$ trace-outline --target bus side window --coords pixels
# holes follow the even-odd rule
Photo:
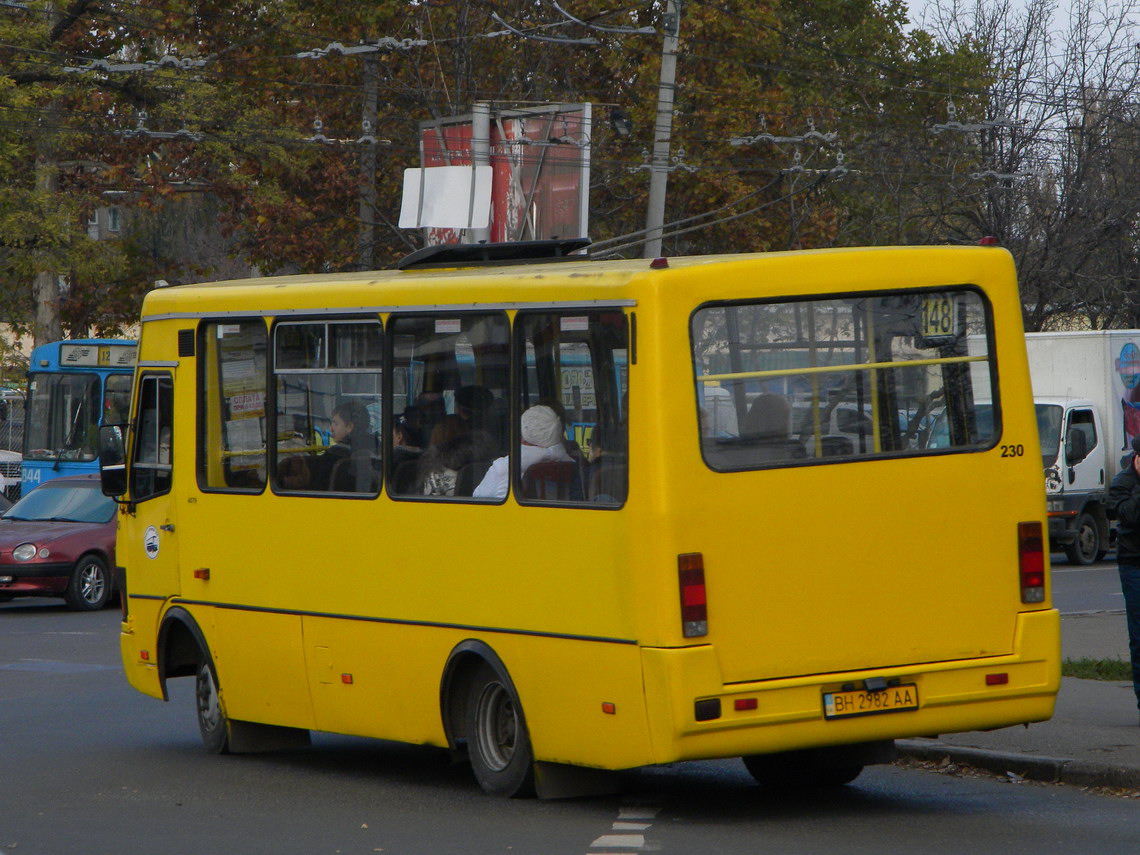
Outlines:
[[[470,498],[495,460],[505,454],[508,445],[509,323],[504,312],[465,312],[446,315],[398,316],[389,321],[388,334],[394,377],[391,408],[394,426],[387,478],[391,495],[423,499]]]
[[[198,479],[202,489],[260,491],[266,482],[266,411],[267,391],[266,368],[267,337],[264,320],[252,320],[204,323],[200,329],[199,362],[199,398],[203,411],[199,417],[198,456]]]
[[[168,492],[171,486],[172,471],[171,462],[171,451],[173,416],[173,385],[169,375],[146,375],[141,380],[139,390],[138,426],[134,458],[131,469],[131,498],[137,502]]]
[[[538,453],[523,433],[523,444],[517,448],[518,496],[523,503],[585,503],[607,506],[623,505],[628,492],[627,435],[628,380],[628,331],[626,315],[615,310],[555,313],[521,313],[516,323],[520,407],[525,427],[528,409],[546,406],[558,416],[563,430],[559,446]]]
[[[383,331],[377,319],[347,319],[278,322],[273,329],[273,372],[276,406],[272,434],[276,439],[272,447],[274,487],[280,491],[377,495],[380,487],[380,451]]]

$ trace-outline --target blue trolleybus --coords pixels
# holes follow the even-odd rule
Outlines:
[[[137,344],[134,340],[111,339],[74,339],[43,344],[32,351],[29,366],[21,487],[22,495],[43,482],[61,476],[98,471],[96,436],[100,424],[124,422],[129,409],[131,383],[137,356]]]

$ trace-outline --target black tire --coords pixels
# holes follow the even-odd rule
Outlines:
[[[200,663],[196,675],[195,692],[197,720],[203,743],[208,752],[219,754],[228,753],[228,720],[221,706],[216,675],[212,663],[207,660]]]
[[[470,762],[475,776],[482,789],[489,794],[511,797],[525,797],[534,795],[534,766],[533,753],[522,709],[512,684],[488,665],[481,665],[472,680],[466,709],[467,743]]]
[[[763,786],[796,789],[843,786],[855,780],[863,770],[864,765],[852,764],[836,766],[817,766],[810,763],[798,762],[791,758],[780,755],[754,755],[742,757],[744,764],[756,781]]]
[[[1105,554],[1101,546],[1100,530],[1096,520],[1091,514],[1081,513],[1078,518],[1076,528],[1077,533],[1075,541],[1064,549],[1070,564],[1082,566],[1088,565],[1093,563]]]
[[[111,582],[106,563],[96,555],[85,555],[78,560],[73,570],[64,597],[68,607],[73,610],[90,611],[102,609],[109,603],[111,592]]]

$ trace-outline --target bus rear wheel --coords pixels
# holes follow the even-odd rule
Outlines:
[[[510,797],[523,797],[534,795],[534,765],[533,754],[521,706],[511,683],[489,666],[481,665],[471,681],[467,706],[467,743],[470,762],[477,781],[486,793]]]
[[[228,752],[228,721],[221,707],[216,676],[212,664],[208,661],[202,661],[197,669],[195,694],[197,719],[204,746],[211,753],[222,754]]]

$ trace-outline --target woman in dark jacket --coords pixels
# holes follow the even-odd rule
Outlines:
[[[1140,436],[1132,440],[1133,453],[1124,469],[1113,478],[1108,497],[1109,513],[1115,515],[1117,522],[1117,555],[1118,567],[1125,604],[1134,691],[1140,709]]]

